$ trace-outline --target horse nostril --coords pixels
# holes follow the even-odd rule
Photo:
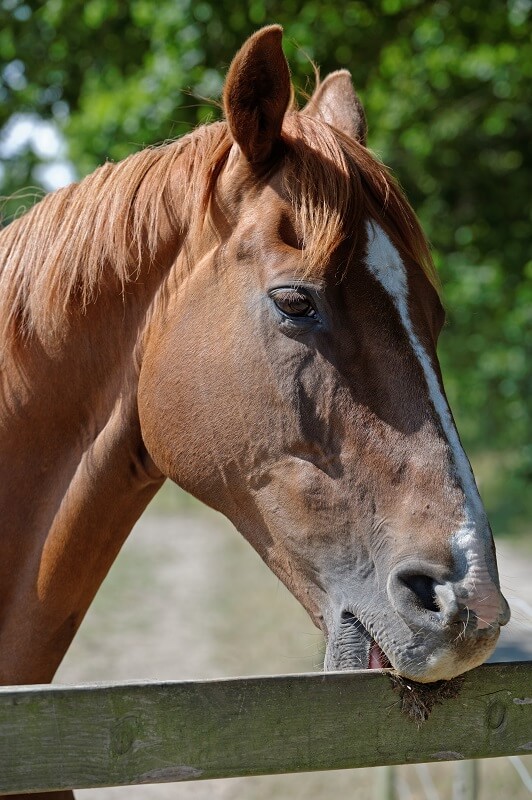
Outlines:
[[[437,601],[435,589],[436,583],[435,579],[427,575],[415,574],[410,574],[399,578],[402,584],[409,589],[417,599],[417,604],[419,604],[425,609],[429,611],[436,612],[440,611],[440,607]]]
[[[387,587],[388,596],[395,610],[410,627],[426,630],[431,627],[440,631],[442,625],[446,625],[456,618],[459,608],[453,584],[449,580],[448,569],[442,565],[411,562],[397,567],[389,575]]]

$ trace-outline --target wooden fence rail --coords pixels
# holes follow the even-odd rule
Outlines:
[[[458,696],[437,706],[426,723],[419,727],[404,716],[386,671],[370,671],[219,680],[200,682],[93,685],[73,687],[9,687],[0,689],[0,794],[30,791],[128,785],[238,776],[489,757],[532,753],[532,662],[486,665],[467,674]]]

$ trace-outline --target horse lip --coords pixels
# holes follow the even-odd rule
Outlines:
[[[336,652],[334,657],[326,659],[326,669],[340,670],[351,669],[378,669],[391,668],[392,664],[386,654],[360,619],[351,612],[346,610],[341,615],[339,628],[335,632],[334,644]]]
[[[499,624],[501,627],[506,625],[510,621],[511,615],[511,609],[509,604],[504,595],[501,592],[501,609],[499,617]]]
[[[448,680],[486,660],[493,650],[489,643],[499,632],[478,630],[474,613],[468,619],[457,616],[453,624],[443,625],[444,619],[435,620],[425,630],[425,635],[421,636],[421,631],[402,630],[401,618],[391,619],[384,609],[380,618],[379,631],[388,623],[384,635],[387,641],[386,650],[381,645],[381,634],[375,639],[370,610],[368,628],[364,623],[364,615],[359,616],[361,610],[346,606],[340,615],[336,614],[327,627],[327,645],[324,668],[328,671],[371,669],[393,669],[405,678],[423,683],[430,683],[441,680]],[[460,652],[460,643],[465,633],[466,654]]]

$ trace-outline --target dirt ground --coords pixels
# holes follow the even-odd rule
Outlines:
[[[135,680],[182,680],[241,675],[301,672],[321,669],[322,639],[300,606],[251,549],[221,516],[202,508],[193,507],[185,514],[160,515],[149,511],[137,525],[101,589],[56,677],[56,683]],[[350,770],[344,771],[79,791],[78,800],[283,800],[346,798],[371,800],[378,770]],[[504,544],[498,546],[501,580],[514,614],[493,660],[532,659],[532,597],[531,562]],[[440,764],[403,767],[397,769],[398,799],[451,798],[452,766]],[[504,758],[481,762],[481,800],[524,800],[530,796],[511,763]],[[532,755],[523,760],[532,772]]]

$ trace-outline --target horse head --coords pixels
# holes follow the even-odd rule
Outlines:
[[[448,679],[480,664],[491,654],[510,613],[500,590],[492,535],[467,457],[463,451],[445,395],[435,347],[445,318],[426,242],[410,207],[391,177],[365,146],[366,126],[362,106],[345,71],[334,73],[321,83],[303,111],[292,109],[289,70],[281,48],[281,28],[272,25],[250,38],[231,64],[224,91],[227,134],[212,173],[212,190],[203,223],[187,230],[180,280],[169,284],[147,331],[141,368],[138,401],[143,440],[160,471],[229,518],[307,610],[326,637],[326,669],[364,668],[391,665],[406,677],[425,682]]]

